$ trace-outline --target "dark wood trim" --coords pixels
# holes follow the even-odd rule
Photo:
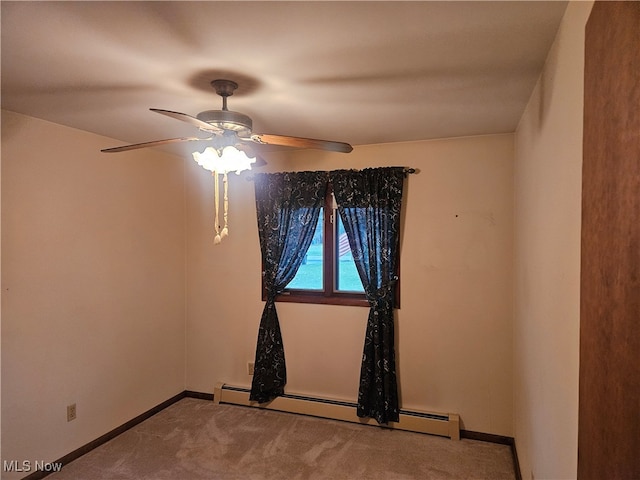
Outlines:
[[[515,440],[511,446],[511,447],[514,465],[515,474],[516,480],[522,480],[521,470],[520,469],[516,446],[515,442]]]
[[[582,170],[582,204],[580,286],[580,338],[579,357],[577,478],[581,480],[620,479],[640,479],[640,459],[638,441],[640,437],[640,355],[640,333],[638,320],[640,308],[640,138],[640,88],[638,80],[640,63],[640,2],[612,1],[595,1],[585,28],[583,157]]]
[[[480,432],[465,430],[460,430],[460,438],[487,442],[510,446],[512,454],[514,466],[514,471],[516,480],[522,480],[515,442],[513,437],[504,436]]]
[[[152,408],[103,435],[79,448],[51,463],[56,463],[66,465],[79,458],[94,449],[100,446],[142,422],[182,399],[190,395],[188,393],[196,394],[196,392],[190,392],[184,391]],[[21,479],[24,480],[38,480],[44,478],[54,472],[36,471]]]
[[[371,307],[368,302],[361,294],[338,293],[334,293],[330,295],[323,292],[292,290],[287,290],[276,297],[276,302],[306,303],[351,306]]]
[[[503,436],[499,435],[480,432],[465,430],[460,430],[460,437],[472,440],[476,440],[481,441],[505,445],[509,445],[509,446],[514,444],[514,439],[511,437]]]
[[[212,393],[207,393],[192,391],[187,390],[183,392],[185,397],[190,398],[213,401],[214,399],[214,394]]]
[[[323,211],[323,277],[323,286],[324,294],[327,298],[331,297],[334,291],[335,273],[335,261],[334,257],[335,251],[335,237],[334,233],[335,229],[334,225],[336,221],[334,215],[333,204],[333,191],[332,186],[329,182],[327,188]],[[362,298],[366,301],[361,293]]]

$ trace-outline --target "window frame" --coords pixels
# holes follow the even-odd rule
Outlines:
[[[282,293],[276,296],[275,301],[282,302],[337,305],[370,307],[364,292],[335,291],[337,268],[336,250],[337,246],[337,230],[334,225],[336,220],[333,216],[338,214],[337,208],[334,211],[333,191],[331,185],[328,185],[323,208],[323,290],[287,289]],[[396,308],[400,308],[399,281],[395,285]],[[263,279],[262,284],[262,299],[266,301],[266,291]],[[396,274],[399,279],[399,261]]]

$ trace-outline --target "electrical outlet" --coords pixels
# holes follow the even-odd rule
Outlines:
[[[76,419],[76,403],[67,406],[67,421],[69,422],[75,419]]]
[[[254,373],[254,362],[248,362],[247,365],[247,371],[248,375],[253,375]]]

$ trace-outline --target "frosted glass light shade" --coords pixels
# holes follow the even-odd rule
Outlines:
[[[222,156],[219,156],[217,150],[212,147],[207,147],[202,153],[198,152],[193,152],[193,158],[199,165],[208,170],[213,172],[224,173],[235,172],[239,175],[242,171],[251,169],[251,164],[255,163],[256,159],[247,156],[245,152],[239,150],[232,146],[226,146],[222,151]]]

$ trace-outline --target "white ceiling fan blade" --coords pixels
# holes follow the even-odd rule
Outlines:
[[[202,130],[213,132],[223,132],[223,130],[215,126],[201,120],[195,117],[183,113],[160,109],[150,108],[151,111],[176,119],[183,121],[192,125]]]
[[[152,147],[175,143],[183,142],[198,141],[203,141],[210,140],[210,138],[186,137],[178,138],[160,140],[140,143],[121,146],[119,147],[114,147],[100,150],[104,153],[114,153],[137,149],[142,148]]]

